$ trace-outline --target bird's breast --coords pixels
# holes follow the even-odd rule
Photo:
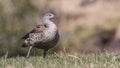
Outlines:
[[[57,28],[56,25],[50,25],[45,32],[45,36],[47,40],[50,40],[54,38],[57,32]]]

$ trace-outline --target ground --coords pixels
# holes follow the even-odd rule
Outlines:
[[[88,55],[81,55],[77,56],[71,55],[50,55],[46,57],[48,58],[44,58],[41,56],[31,56],[31,57],[27,59],[23,57],[10,58],[6,58],[6,60],[3,56],[3,58],[0,58],[0,68],[119,68],[120,66],[120,54],[100,54],[98,55],[92,54]]]

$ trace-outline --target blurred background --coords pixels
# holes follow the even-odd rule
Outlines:
[[[33,27],[40,22],[41,18],[45,13],[50,12],[54,12],[58,18],[55,21],[55,22],[59,29],[60,36],[60,40],[56,47],[49,51],[51,52],[48,53],[52,53],[57,52],[58,54],[60,53],[79,54],[90,54],[94,53],[96,54],[108,52],[108,53],[115,52],[119,52],[120,50],[120,0],[0,0],[0,56],[5,56],[7,55],[8,57],[19,56],[23,56],[27,54],[28,48],[23,48],[20,46],[23,42],[23,40],[21,40],[21,37],[25,35],[27,32],[31,31]],[[41,55],[41,54],[43,51],[39,49],[34,48],[33,52],[32,50],[32,55]]]

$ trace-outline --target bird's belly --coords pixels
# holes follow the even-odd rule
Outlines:
[[[57,43],[59,39],[59,34],[57,32],[55,36],[53,39],[48,40],[44,42],[39,42],[35,44],[36,49],[37,48],[44,49],[49,49],[55,46]]]
[[[42,42],[36,43],[35,47],[37,48],[44,49],[49,49],[55,46],[57,42],[49,41],[47,42]]]

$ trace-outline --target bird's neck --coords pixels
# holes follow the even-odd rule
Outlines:
[[[57,26],[49,19],[45,18],[43,18],[43,22],[47,27],[50,31],[56,31],[57,30]]]
[[[56,34],[57,28],[58,27],[54,24],[55,23],[50,20],[46,18],[43,18],[43,22],[46,26],[47,24],[47,27],[44,33],[45,33],[45,37],[49,39],[49,40],[53,39]]]
[[[51,20],[47,18],[43,18],[43,23],[48,26],[55,25]]]

